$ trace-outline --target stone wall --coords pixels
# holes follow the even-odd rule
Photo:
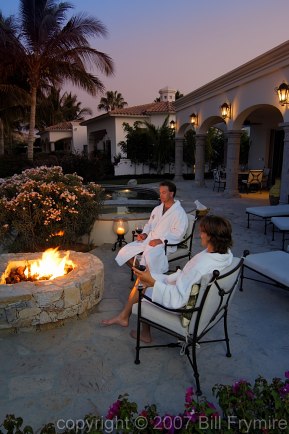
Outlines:
[[[89,310],[101,300],[103,294],[104,284],[104,267],[102,261],[93,254],[71,251],[69,257],[76,265],[73,271],[66,275],[51,280],[31,282],[23,282],[15,284],[3,284],[3,277],[9,261],[22,261],[35,259],[39,259],[41,253],[34,253],[4,254],[0,255],[0,273],[1,277],[0,292],[0,329],[33,327],[43,325],[49,323],[56,323],[65,319],[80,315]]]

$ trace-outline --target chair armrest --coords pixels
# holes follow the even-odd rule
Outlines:
[[[194,234],[190,234],[190,235],[178,243],[168,243],[168,240],[164,240],[165,246],[165,248],[169,246],[171,247],[174,246],[179,246],[187,242],[193,235]]]
[[[135,239],[137,235],[135,230],[132,230],[132,241],[134,241],[134,239]]]

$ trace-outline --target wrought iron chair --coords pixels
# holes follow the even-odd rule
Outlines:
[[[248,193],[252,188],[252,187],[261,193],[262,185],[263,173],[263,169],[259,170],[250,170],[248,176],[247,180],[242,180],[243,185],[246,187],[246,192]]]
[[[168,257],[168,263],[188,257],[188,261],[191,257],[192,253],[192,245],[194,233],[197,217],[193,214],[187,214],[188,218],[188,227],[182,241],[178,243],[174,244],[169,244],[167,240],[165,240],[165,252]],[[168,247],[176,246],[177,250],[174,252],[167,252]],[[131,269],[131,281],[134,281],[134,276],[133,271]],[[136,235],[135,231],[132,231],[133,240],[135,239]]]
[[[169,263],[185,258],[190,259],[192,255],[192,250],[193,238],[196,224],[198,217],[192,214],[187,214],[188,218],[188,228],[181,242],[174,244],[169,244],[167,240],[165,240],[165,253],[167,254]],[[178,247],[176,251],[171,253],[167,252],[168,248],[174,246]]]
[[[139,291],[139,302],[133,305],[133,314],[137,315],[137,338],[135,363],[140,364],[140,350],[144,349],[162,347],[179,347],[182,349],[180,353],[186,355],[193,370],[197,388],[196,391],[197,395],[201,395],[201,393],[196,351],[198,344],[224,341],[226,344],[226,356],[231,357],[227,324],[227,317],[230,303],[240,280],[243,258],[234,257],[232,264],[221,272],[214,271],[213,276],[210,281],[210,276],[205,276],[202,280],[195,307],[190,309],[168,309],[154,302]],[[173,337],[177,340],[171,343],[155,345],[141,345],[140,338],[140,331],[141,323],[147,324]],[[203,340],[209,331],[223,319],[224,334],[218,339]],[[191,319],[184,328],[181,315],[191,313]]]
[[[226,179],[225,174],[221,171],[217,169],[214,169],[213,172],[213,177],[214,181],[213,188],[213,192],[215,189],[215,187],[218,187],[218,191],[219,193],[220,189],[225,190],[226,184]]]

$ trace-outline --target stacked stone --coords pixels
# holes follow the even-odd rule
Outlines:
[[[32,260],[39,259],[39,253],[32,253],[6,254],[0,255],[0,329],[19,328],[29,328],[44,325],[50,323],[57,323],[66,319],[83,314],[88,311],[100,301],[103,295],[104,281],[104,269],[102,261],[93,254],[71,251],[69,257],[76,265],[73,271],[66,275],[50,280],[30,282],[22,282],[15,284],[5,284],[5,280],[7,272],[7,268],[18,266],[25,262]]]

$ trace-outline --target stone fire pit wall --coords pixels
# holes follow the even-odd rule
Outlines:
[[[64,276],[59,277],[52,280],[47,280],[31,282],[22,282],[15,284],[3,284],[5,271],[9,262],[15,262],[39,259],[43,253],[29,253],[7,254],[0,255],[0,329],[35,327],[50,323],[56,323],[75,316],[80,315],[89,310],[101,300],[103,294],[104,282],[104,269],[102,261],[95,256],[89,253],[70,251],[70,258],[76,265],[73,271]]]

